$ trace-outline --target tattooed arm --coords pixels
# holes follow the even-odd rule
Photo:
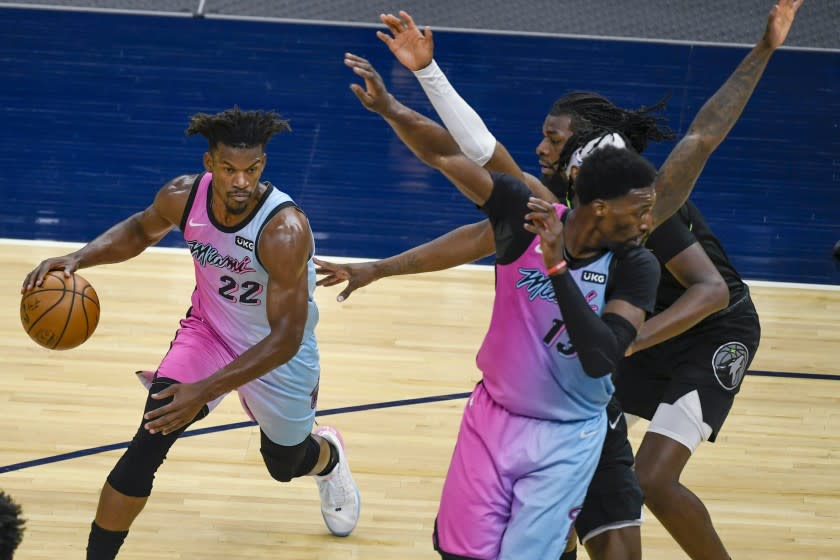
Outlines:
[[[724,84],[703,106],[691,124],[688,131],[671,153],[661,168],[655,182],[657,198],[653,218],[654,228],[662,223],[685,203],[697,179],[711,154],[723,141],[740,116],[747,102],[751,96],[772,54],[786,39],[796,13],[804,0],[779,0],[771,10],[765,32],[761,39]]]

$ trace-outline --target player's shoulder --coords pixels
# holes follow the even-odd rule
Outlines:
[[[265,221],[258,234],[257,251],[261,263],[274,263],[265,267],[271,271],[276,264],[282,268],[298,264],[302,265],[308,261],[314,251],[314,243],[313,234],[306,215],[293,203],[283,203]]]
[[[517,209],[525,203],[531,195],[531,192],[523,181],[517,177],[505,173],[491,172],[490,175],[493,182],[493,189],[491,194],[484,206],[485,211],[498,216],[504,215],[508,215],[513,209]]]
[[[659,270],[659,263],[654,254],[642,246],[632,246],[628,247],[624,247],[614,252],[614,256],[617,266],[636,269],[638,271],[655,270]]]
[[[185,197],[189,195],[201,173],[191,174],[180,175],[169,180],[162,186],[159,192],[159,196],[170,197]]]
[[[266,217],[260,237],[281,237],[289,239],[301,235],[311,235],[310,226],[307,218],[304,212],[293,201],[286,201],[278,206]]]
[[[495,187],[503,186],[507,188],[523,189],[523,188],[527,190],[527,186],[523,180],[511,174],[502,172],[489,172]]]
[[[193,174],[189,175],[183,175],[173,178],[163,185],[157,193],[154,200],[153,205],[159,214],[165,217],[176,225],[180,224],[183,228],[183,222],[193,188],[196,181],[201,174]]]
[[[542,182],[539,178],[529,173],[523,173],[523,179],[526,185],[534,196],[553,203],[562,201],[546,186]]]

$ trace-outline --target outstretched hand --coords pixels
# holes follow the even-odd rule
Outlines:
[[[804,0],[778,0],[770,12],[766,29],[764,34],[763,41],[772,49],[776,49],[784,43],[789,32],[796,14]]]
[[[363,79],[365,83],[365,87],[355,83],[350,85],[350,88],[364,106],[369,110],[383,115],[392,101],[392,97],[388,92],[380,75],[367,60],[351,53],[345,53],[344,64],[352,69],[354,73]]]
[[[315,273],[324,276],[315,283],[319,286],[331,286],[347,281],[347,286],[336,298],[338,302],[342,302],[349,298],[350,294],[356,290],[365,286],[378,279],[375,271],[374,262],[359,263],[351,264],[339,264],[321,260],[317,258],[312,258],[317,266]]]
[[[564,227],[553,204],[539,198],[531,197],[528,203],[528,208],[532,211],[525,215],[525,219],[529,222],[524,224],[525,230],[540,236],[540,246],[546,268],[550,268],[564,260],[565,241],[564,236]]]
[[[385,43],[401,64],[411,71],[416,71],[426,67],[432,62],[434,50],[434,44],[431,30],[427,25],[422,32],[416,25],[412,17],[406,11],[399,11],[399,18],[391,14],[381,14],[380,19],[389,29],[392,35],[382,31],[377,31],[377,37]]]

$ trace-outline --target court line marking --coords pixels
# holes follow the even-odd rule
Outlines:
[[[384,409],[396,407],[447,401],[467,398],[472,392],[460,392],[433,396],[387,401],[382,402],[348,406],[318,411],[316,417]],[[110,451],[126,448],[130,442],[126,441],[30,460],[8,465],[0,466],[0,474],[12,472],[49,464],[88,456]],[[840,375],[808,373],[756,371],[749,371],[746,375],[755,376],[840,381]],[[256,426],[255,421],[244,421],[185,431],[180,437],[192,437],[236,429]]]
[[[778,288],[804,289],[830,291],[840,291],[840,285],[785,282],[743,279],[750,286]],[[60,247],[75,250],[85,245],[81,242],[76,242],[6,238],[0,238],[0,245],[18,245],[36,247]],[[377,258],[342,257],[322,255],[318,254],[317,258],[337,263],[353,263],[373,261]],[[188,249],[179,247],[160,247],[154,246],[148,248],[143,252],[183,255],[189,255]],[[493,265],[473,264],[455,266],[451,269],[479,271],[484,272],[493,270]]]
[[[404,399],[329,409],[316,412],[316,418],[324,416],[413,405],[467,398],[472,393],[466,392],[408,399]],[[73,459],[119,449],[126,448],[130,442],[126,441],[61,454],[4,466],[0,466],[0,474]],[[180,437],[191,437],[242,428],[256,426],[253,420],[195,429],[184,432]]]

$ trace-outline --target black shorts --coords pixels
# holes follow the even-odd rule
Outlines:
[[[634,459],[631,445],[628,439],[626,419],[618,403],[614,397],[607,405],[608,428],[604,442],[600,459],[584,500],[582,508],[575,522],[575,528],[581,542],[598,529],[623,523],[632,524],[641,520],[643,497],[640,485],[633,469]]]
[[[616,389],[615,394],[625,412],[650,420],[661,403],[672,404],[693,390],[698,392],[704,422],[713,429],[708,441],[714,441],[730,410],[735,396],[739,391],[745,374],[758,348],[760,337],[760,327],[758,315],[748,293],[743,298],[728,308],[705,320],[681,335],[650,348],[639,352],[622,361],[614,378]]]

